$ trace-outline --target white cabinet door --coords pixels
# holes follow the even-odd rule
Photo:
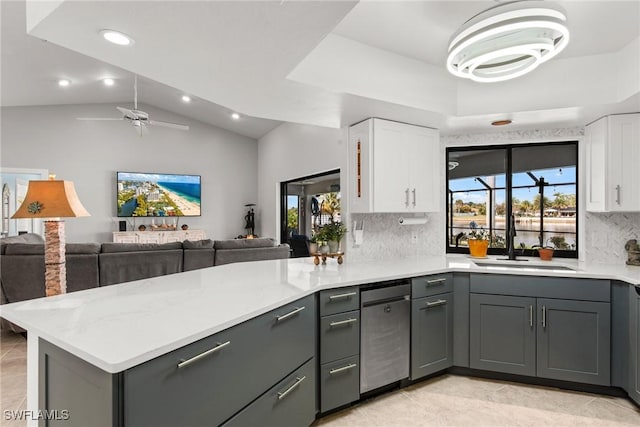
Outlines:
[[[609,116],[609,170],[608,202],[611,211],[640,211],[640,174],[638,170],[640,166],[640,113]]]
[[[435,130],[412,125],[406,134],[410,191],[410,201],[409,210],[415,212],[436,212],[440,210],[441,202],[441,196],[443,185],[441,177],[441,170],[443,162],[441,159],[439,133]]]
[[[640,162],[640,114],[623,114],[604,117],[586,127],[585,135],[586,173],[586,210],[596,212],[640,212],[640,174],[637,169]]]
[[[410,192],[408,155],[409,155],[407,144],[408,140],[408,134],[407,125],[379,119],[374,119],[373,134],[374,159],[373,164],[373,203],[375,212],[406,212],[410,210]]]
[[[606,211],[606,170],[606,144],[608,132],[608,118],[604,117],[586,127],[585,134],[586,164],[586,207],[587,211],[598,212]]]
[[[349,132],[349,143],[350,209],[352,213],[387,212],[392,213],[440,211],[441,201],[441,167],[439,135],[437,130],[380,119],[370,119],[350,127]]]

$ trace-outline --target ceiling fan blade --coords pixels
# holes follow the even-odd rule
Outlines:
[[[75,119],[79,120],[92,121],[122,121],[123,119],[122,117],[118,118],[98,118],[82,117],[78,117]]]
[[[124,115],[129,117],[133,117],[133,118],[137,117],[133,110],[128,109],[121,107],[116,107],[116,109],[122,113]]]
[[[187,125],[173,123],[158,121],[153,120],[149,120],[147,123],[151,125],[166,127],[181,130],[189,130],[189,126]]]

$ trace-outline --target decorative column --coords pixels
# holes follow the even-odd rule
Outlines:
[[[51,296],[66,293],[66,273],[65,250],[65,225],[64,221],[58,220],[47,220],[45,223],[45,284],[46,296]]]

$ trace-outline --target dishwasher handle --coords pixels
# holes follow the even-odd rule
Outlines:
[[[401,296],[386,298],[362,303],[362,307],[369,307],[371,306],[387,304],[400,301],[410,301],[410,295],[404,295],[402,296]]]

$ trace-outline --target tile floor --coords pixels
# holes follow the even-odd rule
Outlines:
[[[421,383],[374,398],[316,421],[313,426],[364,426],[368,427],[383,426],[585,426],[640,426],[640,409],[627,399],[506,382],[453,375],[444,375]],[[5,420],[4,411],[26,409],[26,338],[4,330],[0,334],[0,425],[9,427],[24,426],[24,422]]]

